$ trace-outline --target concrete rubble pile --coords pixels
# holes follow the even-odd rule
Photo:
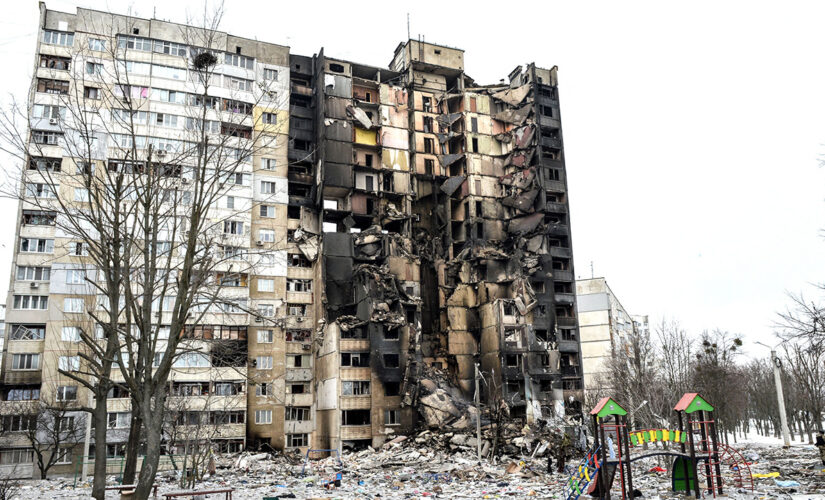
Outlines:
[[[476,432],[476,419],[481,418],[481,453],[483,458],[503,454],[519,456],[541,457],[552,451],[552,443],[557,442],[559,434],[566,433],[570,449],[586,450],[587,443],[586,430],[576,419],[555,417],[547,419],[537,419],[533,425],[524,425],[521,421],[508,418],[509,408],[503,401],[493,412],[502,415],[499,425],[492,421],[489,411],[483,410],[481,416],[476,406],[465,399],[460,389],[449,383],[439,370],[424,368],[419,383],[418,410],[426,430],[414,437],[415,444],[453,451],[471,451],[477,454],[478,438]]]
[[[356,452],[344,452],[340,463],[335,455],[306,463],[303,455],[296,453],[244,453],[217,457],[215,474],[206,476],[197,488],[228,486],[236,488],[233,497],[237,500],[259,500],[264,497],[283,498],[471,498],[528,497],[563,499],[563,487],[577,462],[569,460],[566,474],[546,473],[546,461],[533,456],[528,447],[516,448],[526,453],[506,453],[489,460],[478,461],[473,447],[464,433],[423,430],[410,437],[400,436],[388,442],[380,449],[367,449]],[[810,445],[797,445],[789,450],[773,445],[739,443],[739,447],[756,477],[754,493],[731,488],[726,491],[726,497],[738,499],[777,499],[788,500],[825,498],[825,471],[819,463],[816,450]],[[658,461],[648,459],[634,463],[634,486],[648,499],[682,499],[670,491],[670,477],[667,470],[657,470]],[[34,497],[45,499],[79,500],[89,498],[90,486],[79,482],[74,488],[72,478],[38,481],[24,481],[21,485],[21,498]],[[179,489],[180,472],[168,471],[160,473],[157,479],[161,493]],[[338,472],[342,473],[341,487],[326,489],[324,484],[333,480]],[[800,485],[792,487],[778,486],[784,481],[795,481]],[[572,452],[574,460],[580,454]],[[113,493],[106,498],[118,498]]]

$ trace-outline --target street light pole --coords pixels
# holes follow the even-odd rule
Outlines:
[[[781,425],[784,443],[784,447],[786,448],[790,447],[790,439],[785,407],[783,390],[781,378],[780,367],[781,363],[776,354],[776,350],[771,350],[771,360],[773,368],[774,377],[776,388]]]
[[[775,348],[758,341],[754,343],[770,348],[771,359],[777,396],[780,421],[784,444],[785,449],[791,447],[790,436],[785,407],[783,390],[780,370],[781,366],[781,361],[776,354]]]

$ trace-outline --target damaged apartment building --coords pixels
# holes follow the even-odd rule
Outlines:
[[[483,378],[481,401],[490,404],[507,403],[511,418],[531,419],[581,411],[582,377],[577,328],[569,213],[557,89],[557,70],[527,65],[512,70],[508,83],[480,86],[464,73],[463,50],[412,40],[398,46],[388,70],[327,57],[322,52],[312,58],[291,57],[293,89],[312,86],[314,144],[299,143],[314,152],[313,188],[321,231],[319,308],[318,350],[315,360],[317,446],[378,445],[389,436],[411,430],[419,416],[420,383],[425,371],[437,370],[469,399],[474,397],[476,369]],[[306,193],[306,188],[290,182],[290,189]],[[300,218],[314,209],[304,204]]]
[[[463,50],[412,40],[399,44],[388,67],[378,67],[327,57],[323,49],[313,56],[290,55],[288,47],[219,33],[217,85],[209,91],[217,113],[240,113],[250,128],[247,138],[266,133],[276,138],[270,146],[255,153],[214,208],[232,245],[219,249],[233,260],[258,259],[249,272],[226,281],[239,306],[185,328],[203,352],[184,355],[174,367],[172,393],[187,410],[181,425],[208,424],[218,427],[218,449],[372,447],[429,421],[422,401],[433,401],[430,379],[448,380],[454,392],[472,401],[479,370],[482,404],[507,406],[511,418],[528,420],[581,409],[582,377],[575,302],[572,249],[556,70],[520,65],[497,85],[479,85],[464,72]],[[29,159],[31,165],[51,165],[56,178],[74,171],[75,158],[60,144],[60,103],[79,82],[73,68],[92,69],[100,85],[80,87],[85,100],[117,85],[95,69],[120,64],[132,69],[130,91],[143,107],[147,144],[179,138],[189,130],[186,117],[197,100],[192,85],[190,50],[178,24],[78,9],[75,14],[49,10],[41,3],[35,75],[30,98],[32,142],[55,136],[40,148],[47,157]],[[54,226],[54,215],[36,213],[24,197],[46,191],[72,195],[37,184],[27,190],[19,208],[0,382],[0,417],[15,425],[12,409],[58,398],[87,401],[85,389],[54,373],[75,359],[53,354],[70,349],[95,293],[76,283],[80,272],[93,273],[85,256]],[[121,457],[130,419],[129,395],[115,390],[109,402],[112,439],[106,448],[112,458]],[[0,436],[0,455],[14,457],[16,470],[32,470],[31,457],[12,434]],[[118,168],[114,138],[100,136],[99,168]],[[82,453],[84,443],[71,443],[65,457]],[[216,354],[232,345],[231,367]],[[270,90],[262,99],[258,88],[265,83]],[[107,45],[129,50],[101,51]],[[265,125],[250,125],[265,115]]]

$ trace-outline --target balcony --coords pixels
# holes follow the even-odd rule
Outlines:
[[[568,213],[568,208],[567,204],[563,203],[555,202],[547,202],[545,205],[545,211],[552,213]]]
[[[549,252],[552,258],[553,257],[568,258],[572,258],[572,253],[571,249],[567,247],[554,246],[549,248]]]
[[[314,176],[311,174],[301,173],[298,171],[288,171],[288,181],[303,184],[307,184],[311,185],[314,181]]]
[[[571,377],[580,376],[580,367],[576,366],[562,366],[560,371],[563,377]]]
[[[558,223],[549,223],[547,229],[547,234],[553,236],[569,236],[569,228],[566,224]]]
[[[562,143],[561,139],[547,136],[541,136],[541,145],[544,146],[558,149],[562,149]]]
[[[308,381],[312,380],[312,368],[290,368],[288,367],[285,374],[285,380],[288,382],[295,382]]]
[[[372,404],[372,400],[370,394],[366,395],[361,395],[357,396],[349,395],[342,395],[340,402],[341,408],[342,410],[357,409],[370,409]]]
[[[574,279],[572,271],[566,270],[556,270],[552,270],[553,279],[554,281],[573,282]]]
[[[579,346],[578,341],[572,340],[561,340],[558,344],[558,348],[559,352],[566,353],[574,353],[579,351]]]
[[[347,440],[372,439],[372,426],[368,424],[369,425],[351,426],[341,426],[340,431],[342,441],[343,440]]]
[[[556,292],[555,295],[555,302],[558,304],[573,305],[575,300],[575,294],[571,293],[560,293]]]
[[[292,94],[300,95],[305,96],[312,96],[313,92],[312,88],[308,86],[295,82],[291,82],[290,89]]]
[[[560,128],[561,125],[559,120],[543,115],[541,115],[539,121],[541,127]]]
[[[577,325],[577,319],[574,317],[566,317],[556,316],[556,325],[560,327],[566,327],[575,328]]]
[[[286,394],[284,397],[284,404],[287,406],[311,406],[313,403],[313,393],[306,393],[304,394]]]

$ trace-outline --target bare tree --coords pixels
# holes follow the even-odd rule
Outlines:
[[[214,465],[214,455],[220,452],[220,443],[226,435],[230,425],[244,425],[243,406],[239,407],[235,397],[243,394],[248,382],[244,379],[230,380],[212,378],[209,382],[185,382],[173,383],[171,395],[167,400],[167,408],[168,416],[164,428],[167,449],[183,456],[182,471],[180,482],[182,488],[192,488]]]
[[[789,293],[788,297],[791,303],[784,311],[777,313],[778,318],[773,325],[781,339],[802,339],[806,341],[822,341],[825,337],[825,307],[818,302],[806,299],[802,293],[796,294]]]
[[[32,417],[30,424],[23,433],[27,441],[33,450],[36,465],[40,473],[41,479],[46,479],[49,471],[55,464],[72,462],[72,449],[83,435],[83,427],[86,416],[83,412],[79,412],[66,400],[52,404],[47,404],[40,402],[37,414]],[[76,387],[66,387],[61,390],[76,389]],[[68,393],[63,396],[72,396]]]
[[[694,340],[681,326],[678,321],[663,319],[655,328],[658,356],[661,360],[660,369],[669,393],[675,395],[680,395],[690,390],[693,364],[693,348]]]
[[[782,340],[782,347],[784,354],[784,368],[792,379],[791,389],[798,411],[793,417],[801,424],[811,443],[813,439],[813,431],[821,427],[825,410],[825,310],[819,302],[807,300],[800,294],[789,294],[791,304],[784,312],[778,313],[778,319],[775,324],[778,338]]]
[[[695,389],[703,394],[715,407],[715,416],[717,428],[723,433],[723,440],[728,441],[728,432],[735,432],[736,427],[745,417],[747,404],[746,391],[734,390],[741,384],[745,377],[736,362],[741,352],[742,341],[740,337],[718,329],[702,332],[696,359],[693,382]]]

